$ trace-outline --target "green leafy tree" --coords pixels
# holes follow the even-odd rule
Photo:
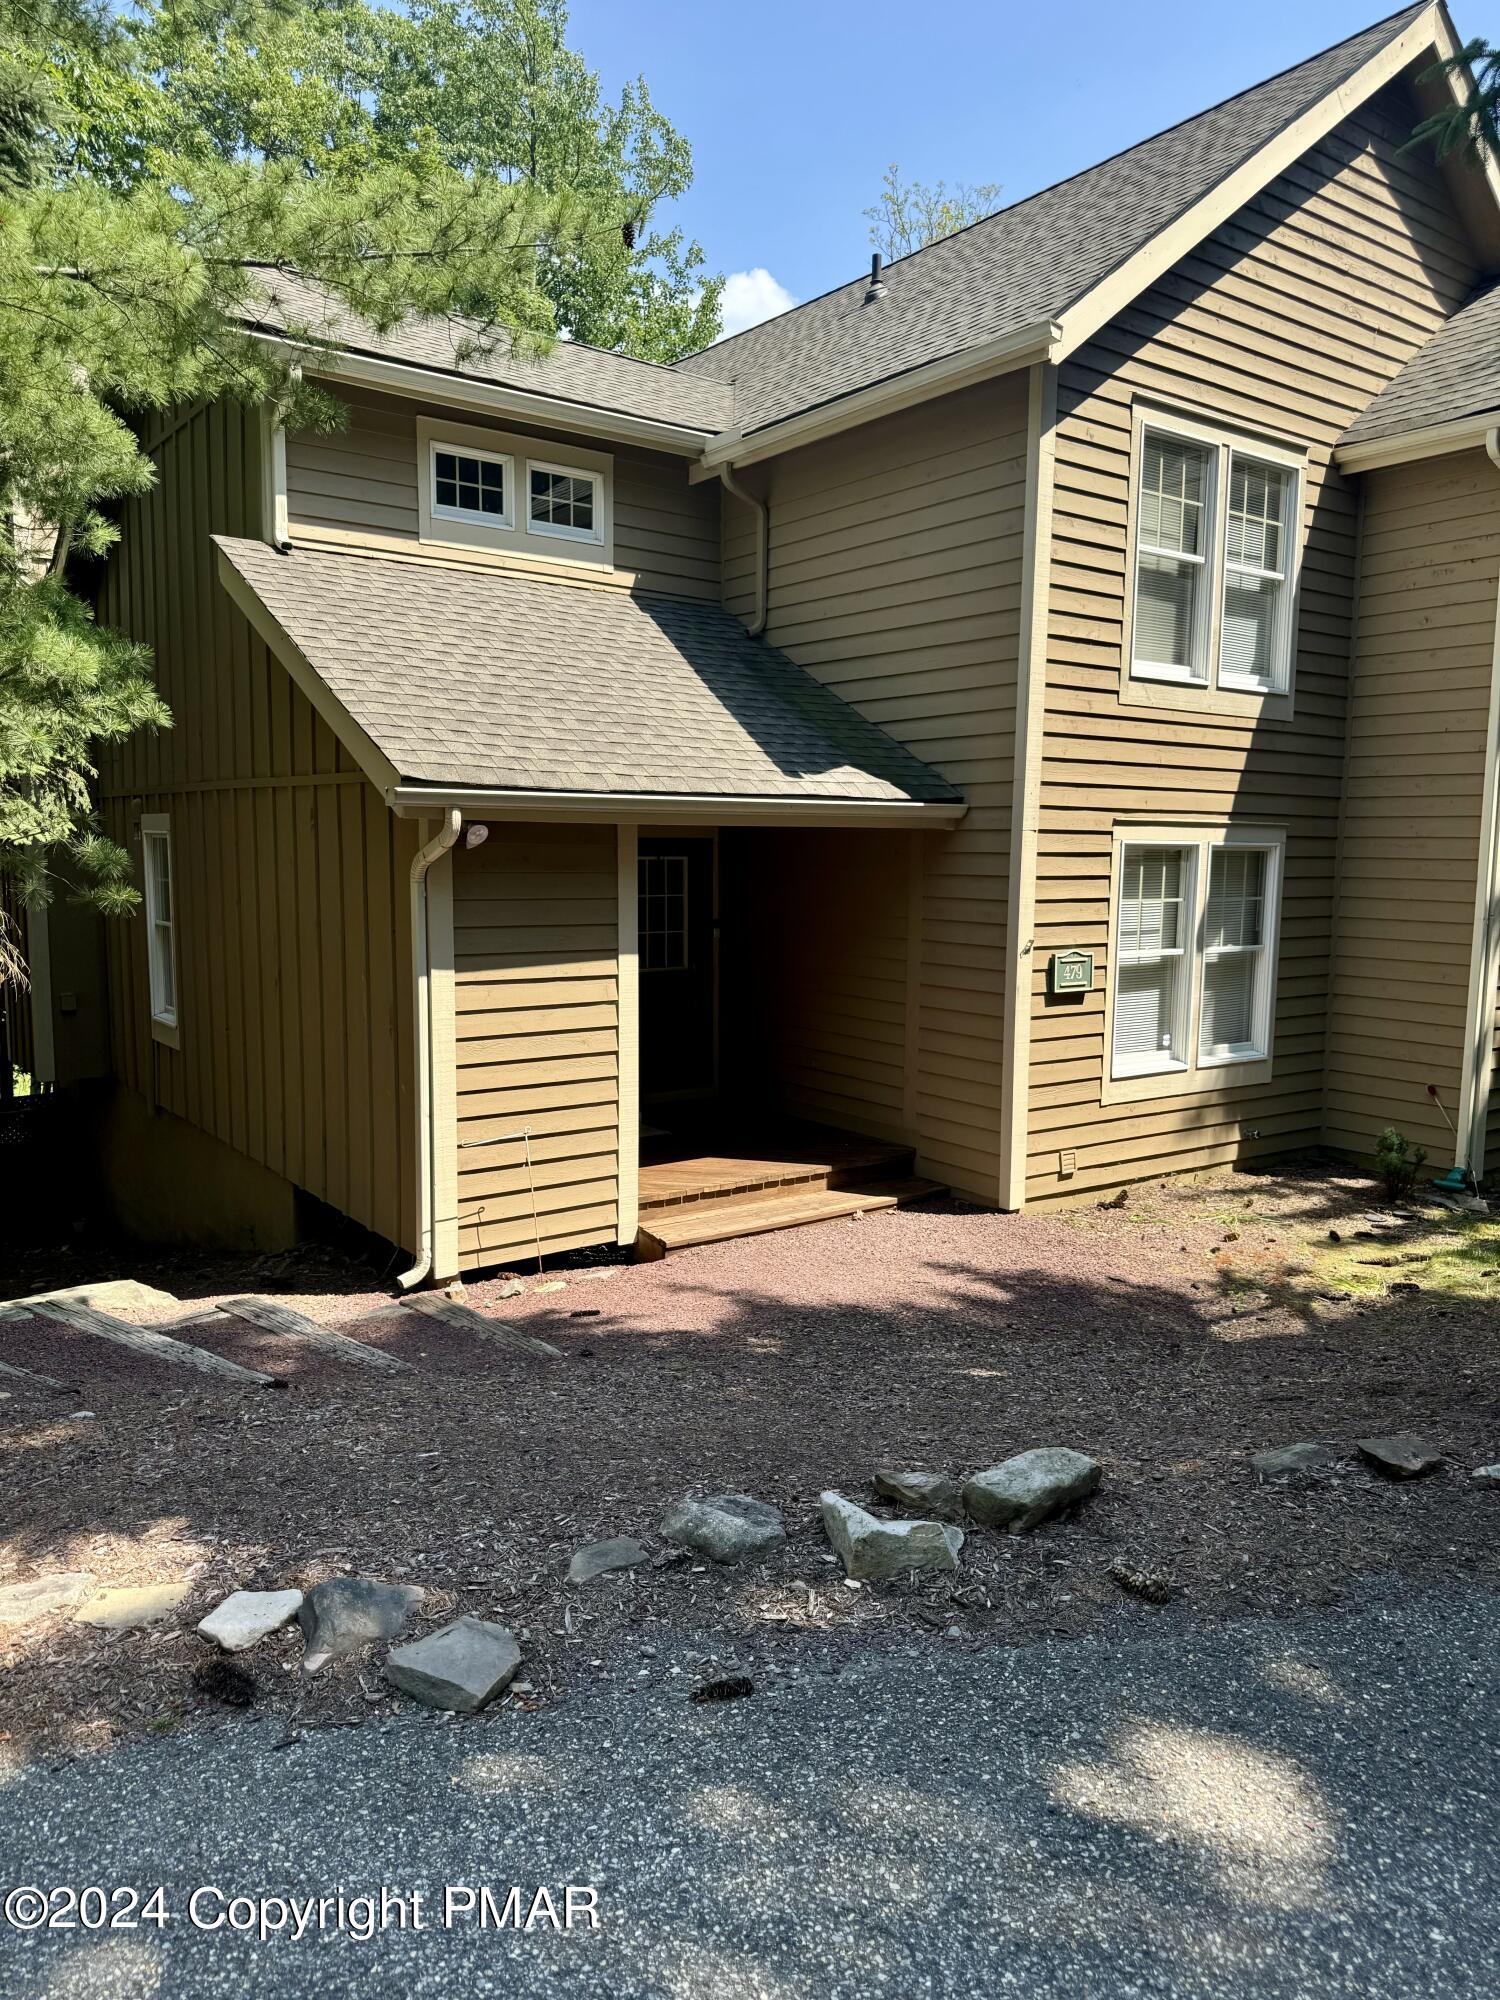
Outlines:
[[[870,242],[888,260],[896,259],[961,230],[996,209],[1002,189],[999,184],[956,185],[950,190],[942,180],[930,185],[919,181],[902,182],[899,166],[894,163],[887,169],[877,203],[863,212],[870,226]]]
[[[1422,81],[1453,80],[1461,93],[1452,105],[1422,121],[1415,129],[1411,144],[1431,142],[1439,160],[1458,155],[1476,163],[1484,152],[1500,151],[1500,52],[1482,39],[1477,37],[1456,53],[1423,73]]]

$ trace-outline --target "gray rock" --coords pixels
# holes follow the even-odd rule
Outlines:
[[[617,1536],[588,1545],[576,1551],[570,1563],[567,1580],[575,1584],[588,1582],[606,1573],[632,1568],[648,1559],[648,1553],[638,1541],[631,1537]]]
[[[1356,1439],[1356,1448],[1366,1460],[1393,1478],[1408,1479],[1424,1476],[1437,1469],[1443,1462],[1442,1454],[1423,1440],[1406,1434]]]
[[[963,1488],[963,1503],[970,1517],[984,1526],[1006,1527],[1011,1533],[1025,1533],[1059,1510],[1096,1492],[1103,1472],[1098,1462],[1079,1452],[1063,1447],[1043,1447],[1024,1452],[973,1476]]]
[[[1500,1487],[1500,1462],[1474,1468],[1470,1475],[1473,1480],[1483,1484]]]
[[[774,1506],[742,1493],[706,1497],[686,1495],[671,1506],[659,1527],[662,1538],[723,1563],[731,1563],[764,1553],[786,1537],[782,1516]]]
[[[296,1588],[278,1591],[237,1591],[228,1596],[198,1624],[197,1632],[217,1643],[224,1651],[235,1652],[251,1647],[289,1622],[301,1608],[304,1594]]]
[[[962,1508],[962,1492],[958,1482],[944,1475],[928,1471],[880,1468],[873,1474],[872,1487],[877,1495],[903,1506],[920,1509],[924,1514],[951,1519],[959,1518]]]
[[[95,1579],[92,1573],[49,1573],[0,1589],[0,1625],[18,1626],[77,1604],[93,1589]]]
[[[414,1642],[391,1649],[385,1665],[385,1677],[400,1690],[432,1708],[463,1713],[475,1712],[497,1697],[514,1678],[523,1656],[514,1637],[508,1629],[473,1616],[464,1616]]]
[[[1339,1455],[1334,1447],[1315,1441],[1305,1441],[1259,1452],[1253,1455],[1252,1466],[1257,1477],[1262,1480],[1284,1479],[1293,1476],[1313,1473],[1335,1463]]]
[[[337,1578],[318,1584],[306,1594],[296,1614],[306,1640],[304,1671],[316,1672],[332,1658],[356,1653],[373,1642],[398,1637],[426,1593],[420,1586],[398,1585],[360,1578]]]
[[[886,1578],[911,1570],[956,1570],[964,1537],[960,1528],[934,1521],[887,1521],[877,1518],[835,1492],[826,1490],[821,1497],[822,1519],[828,1538],[843,1564],[847,1576],[860,1581]]]
[[[168,1619],[192,1592],[192,1582],[180,1581],[104,1590],[74,1614],[74,1622],[111,1630],[129,1630]]]

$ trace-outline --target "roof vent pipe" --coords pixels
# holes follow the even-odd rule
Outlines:
[[[872,255],[869,285],[862,304],[868,305],[884,297],[886,289],[882,276],[882,254],[877,251]]]

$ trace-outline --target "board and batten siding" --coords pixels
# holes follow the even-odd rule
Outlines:
[[[615,1240],[619,1193],[620,1053],[617,834],[614,826],[493,825],[483,846],[453,852],[453,891],[459,1262],[463,1271],[529,1261],[543,1255]]]
[[[123,503],[120,541],[104,572],[99,617],[151,647],[159,689],[175,716],[170,731],[138,733],[101,754],[100,791],[105,828],[140,861],[139,816],[170,814],[178,988],[178,1047],[152,1037],[143,915],[107,924],[113,1070],[130,1089],[395,1243],[413,1245],[416,1201],[408,876],[420,829],[397,819],[218,584],[210,535],[257,536],[261,531],[261,435],[256,417],[230,402],[186,412],[150,449],[159,476],[152,492]]]
[[[1393,88],[1345,121],[1061,366],[1059,385],[1029,1073],[1028,1201],[1079,1198],[1160,1172],[1207,1168],[1320,1140],[1347,683],[1357,552],[1357,491],[1329,463],[1340,432],[1467,296],[1476,278],[1473,256],[1436,170],[1424,154],[1400,152],[1418,116],[1405,89]],[[1192,706],[1143,708],[1121,700],[1123,622],[1131,569],[1126,543],[1133,401],[1140,398],[1304,444],[1309,452],[1293,716],[1255,721]],[[1227,818],[1287,829],[1273,1075],[1261,1085],[1102,1104],[1112,829],[1123,820],[1209,825]],[[1095,951],[1097,989],[1083,1001],[1048,1002],[1048,955],[1070,945]]]
[[[291,433],[286,441],[288,511],[294,540],[349,548],[350,544],[390,546],[400,553],[469,565],[505,560],[480,550],[421,543],[419,531],[417,416],[449,417],[465,426],[535,438],[553,456],[565,462],[569,442],[613,456],[615,568],[633,575],[639,591],[719,601],[719,485],[712,481],[689,485],[685,459],[603,440],[573,438],[524,424],[486,422],[479,412],[444,410],[439,403],[419,407],[401,399],[348,388],[340,392],[350,411],[346,429],[328,434]]]
[[[914,882],[910,848],[891,842],[880,908],[864,946],[878,966],[864,1016],[901,1011],[900,1046],[890,1018],[876,1037],[861,1033],[858,1064],[830,1046],[852,1024],[851,999],[838,983],[803,986],[781,1026],[794,1101],[825,1109],[840,1124],[913,1143],[923,1171],[992,1205],[999,1195],[1006,912],[1028,430],[1027,379],[1014,375],[929,402],[779,457],[757,472],[769,506],[768,640],[959,787],[970,809],[957,829],[921,835]],[[744,616],[753,596],[753,521],[743,505],[725,502],[726,602]],[[827,1018],[817,1021],[813,1001],[821,991]],[[829,846],[844,867],[853,849]]]
[[[1433,1082],[1455,1120],[1459,1107],[1500,558],[1500,476],[1481,449],[1367,473],[1328,1047],[1325,1130],[1328,1143],[1368,1159],[1381,1129],[1393,1124],[1444,1166],[1452,1163],[1453,1138],[1426,1089]]]

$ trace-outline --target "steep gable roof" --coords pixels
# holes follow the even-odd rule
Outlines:
[[[1337,91],[1432,8],[1423,0],[1274,78],[885,268],[886,296],[865,306],[866,276],[677,363],[679,370],[733,382],[738,428],[746,435],[791,415],[1039,322],[1055,321],[1295,121]]]
[[[1500,284],[1485,290],[1450,319],[1386,386],[1340,438],[1340,448],[1387,439],[1500,410]]]

